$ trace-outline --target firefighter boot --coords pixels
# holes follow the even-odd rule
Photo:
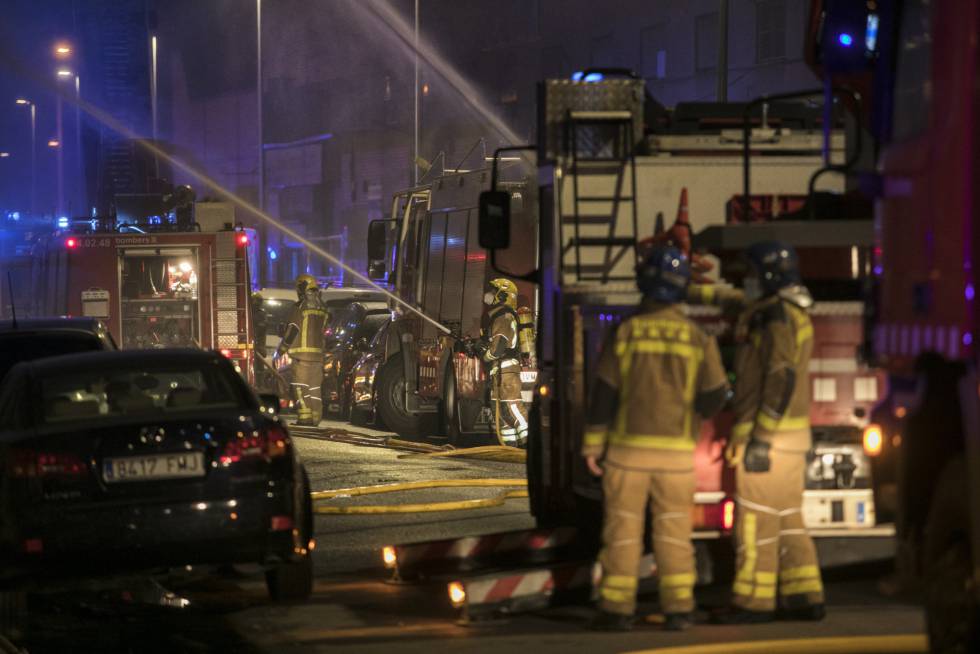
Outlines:
[[[633,616],[609,612],[600,610],[594,617],[589,624],[589,629],[596,631],[618,632],[631,631],[633,624]]]
[[[683,631],[688,629],[694,625],[693,613],[672,613],[670,614],[665,614],[665,619],[663,627],[664,631]]]

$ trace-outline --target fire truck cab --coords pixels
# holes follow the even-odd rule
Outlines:
[[[487,254],[478,241],[478,202],[480,193],[490,187],[490,169],[446,172],[428,182],[394,195],[390,220],[372,222],[369,232],[369,276],[388,283],[398,297],[444,326],[444,330],[393,304],[394,317],[384,345],[384,363],[379,366],[375,382],[376,410],[389,429],[401,434],[417,434],[423,431],[442,430],[454,445],[463,445],[494,431],[494,420],[489,404],[482,362],[455,347],[463,339],[480,338],[485,308],[482,297],[488,280],[509,276],[490,267]],[[504,270],[523,272],[533,266],[536,242],[535,199],[526,182],[503,182],[514,210],[515,227],[522,235],[520,242],[497,261]],[[514,279],[519,289],[518,306],[534,306],[535,290],[531,284]],[[530,366],[522,371],[528,402],[536,374]]]
[[[884,384],[880,374],[858,360],[864,310],[860,288],[871,273],[873,234],[870,215],[818,223],[808,221],[811,201],[835,202],[844,196],[845,178],[824,170],[853,160],[853,142],[833,111],[829,116],[833,128],[825,139],[820,126],[828,117],[821,109],[776,99],[745,104],[679,105],[672,113],[650,112],[658,106],[646,100],[642,80],[627,78],[595,81],[548,80],[539,91],[538,169],[540,230],[538,260],[538,386],[531,409],[528,454],[528,480],[532,512],[542,524],[577,524],[586,531],[600,524],[601,483],[588,472],[579,455],[591,384],[600,347],[610,329],[633,312],[641,299],[634,283],[639,243],[657,232],[658,215],[670,215],[680,200],[679,222],[686,214],[694,245],[719,257],[721,278],[728,282],[740,283],[739,254],[754,241],[780,238],[800,248],[807,281],[813,284],[818,301],[812,315],[817,339],[812,367],[814,448],[809,461],[804,516],[815,535],[862,538],[872,548],[890,549],[892,525],[878,524],[862,430]],[[733,524],[734,474],[722,464],[722,449],[734,419],[725,413],[704,424],[694,457],[697,477],[695,524],[699,540],[727,535]],[[516,227],[507,225],[507,203],[481,214],[484,246],[493,249],[518,240]],[[731,352],[732,317],[713,307],[692,307],[689,312]]]
[[[980,651],[980,403],[977,368],[978,309],[974,261],[978,261],[978,151],[980,6],[955,0],[894,0],[869,3],[823,0],[812,3],[806,59],[828,86],[850,86],[872,100],[867,111],[857,115],[877,141],[875,168],[864,184],[875,194],[875,253],[865,344],[870,357],[887,372],[890,393],[875,411],[870,433],[879,445],[874,462],[877,496],[889,499],[896,516],[898,570],[910,588],[922,589],[931,652]]]
[[[172,347],[192,347],[219,350],[229,358],[250,383],[254,380],[248,249],[250,238],[249,231],[234,227],[234,208],[228,203],[199,203],[188,201],[175,205],[170,196],[136,195],[116,197],[117,214],[113,220],[76,220],[64,230],[36,244],[34,254],[35,314],[85,316],[102,319],[120,347],[138,349]]]

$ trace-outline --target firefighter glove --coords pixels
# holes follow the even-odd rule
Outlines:
[[[764,441],[756,439],[751,439],[745,447],[744,454],[744,467],[746,472],[753,473],[761,473],[770,471],[770,455],[769,457],[770,444]]]
[[[746,445],[746,441],[742,440],[729,440],[724,452],[725,459],[728,466],[732,468],[737,468],[741,463],[744,456]]]

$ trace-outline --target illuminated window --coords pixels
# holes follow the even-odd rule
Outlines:
[[[869,402],[876,401],[878,397],[877,378],[873,377],[862,377],[854,379],[854,400],[857,402]]]
[[[833,402],[837,400],[837,384],[835,379],[829,378],[817,378],[813,380],[813,401],[820,402]]]

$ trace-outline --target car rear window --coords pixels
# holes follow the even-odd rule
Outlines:
[[[141,365],[138,369],[128,368],[60,372],[53,370],[39,380],[43,421],[50,423],[152,414],[166,414],[190,411],[244,406],[244,396],[225,372],[216,365],[168,366]]]
[[[104,346],[96,335],[84,333],[58,332],[47,333],[39,332],[17,332],[0,334],[0,381],[13,366],[19,363],[48,357],[104,350]]]

